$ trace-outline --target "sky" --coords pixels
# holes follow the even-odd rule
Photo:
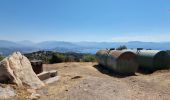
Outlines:
[[[65,41],[76,42],[81,41],[104,42],[119,42],[136,41],[157,42],[161,42],[170,41],[170,0],[0,0],[0,40],[20,41],[24,40],[28,40],[36,42],[47,41]]]

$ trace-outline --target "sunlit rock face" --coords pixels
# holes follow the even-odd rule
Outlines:
[[[45,85],[44,84],[37,76],[34,72],[31,65],[30,61],[24,56],[19,52],[14,52],[14,53],[0,62],[0,81],[3,82],[7,82],[17,84],[19,86],[21,86],[26,85],[31,87],[32,88],[36,89],[41,87]]]

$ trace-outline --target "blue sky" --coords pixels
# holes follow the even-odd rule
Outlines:
[[[109,42],[114,41],[118,42],[131,41],[157,41],[155,42],[164,41],[170,41],[170,10],[170,0],[0,0],[0,39],[3,40],[19,41],[24,40],[29,40],[37,42],[44,41],[49,41],[53,40],[58,41],[70,41],[74,42],[79,41],[95,41],[99,42],[104,41]]]

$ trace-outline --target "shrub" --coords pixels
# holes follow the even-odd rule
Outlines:
[[[60,63],[65,61],[65,56],[61,54],[53,54],[51,60],[50,58],[50,63]]]
[[[123,46],[119,46],[119,47],[115,49],[118,50],[123,50],[128,48],[124,45],[121,45]]]
[[[3,56],[0,56],[0,61],[1,61],[5,58]]]
[[[49,51],[36,51],[38,52],[29,53],[24,55],[30,60],[36,60],[34,59],[38,60],[42,60],[44,62],[42,63],[49,64],[54,63],[69,62],[78,62],[87,61],[85,62],[95,61],[95,56],[90,54],[77,53],[71,52],[64,53]]]
[[[93,55],[84,55],[82,60],[85,62],[95,62],[96,60],[95,56]]]
[[[65,62],[75,62],[75,57],[71,55],[65,57]]]

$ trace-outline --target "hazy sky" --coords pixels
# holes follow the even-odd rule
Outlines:
[[[170,0],[0,0],[0,40],[10,40],[14,41],[27,40],[31,40],[36,42],[43,41],[53,40],[60,41],[107,41],[170,41],[170,10]]]

